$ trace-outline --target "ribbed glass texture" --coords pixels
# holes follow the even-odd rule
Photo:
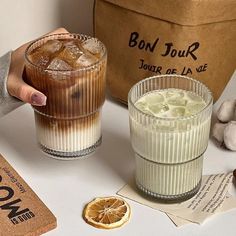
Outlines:
[[[136,172],[138,173],[136,176],[136,180],[138,184],[142,189],[150,192],[154,196],[160,195],[160,197],[171,196],[175,196],[182,195],[183,198],[185,193],[189,193],[198,186],[202,176],[202,171],[203,155],[191,161],[183,163],[177,164],[162,164],[146,160],[136,154]]]
[[[208,143],[212,110],[212,95],[208,88],[200,82],[184,76],[174,75],[163,75],[148,78],[139,82],[130,89],[128,101],[130,124],[131,141],[134,152],[141,158],[136,157],[136,179],[139,183],[138,186],[142,185],[141,189],[156,193],[156,195],[166,199],[175,198],[188,192],[195,188],[201,179],[202,162],[200,160],[207,147]],[[193,92],[202,97],[206,104],[205,108],[196,114],[187,117],[169,118],[160,118],[144,113],[135,106],[135,102],[146,93],[157,90],[168,89],[170,88],[181,89]],[[192,183],[190,180],[192,174]]]
[[[35,113],[36,131],[39,144],[43,151],[56,158],[66,159],[71,158],[75,158],[89,154],[101,143],[101,112],[105,97],[105,79],[107,58],[106,49],[102,43],[96,39],[101,48],[101,57],[99,61],[87,67],[70,70],[59,70],[45,69],[32,63],[29,58],[30,53],[36,48],[42,45],[49,40],[56,39],[76,39],[82,42],[91,38],[87,35],[69,34],[58,34],[44,37],[39,39],[31,44],[26,51],[26,82],[47,96],[47,102],[46,106],[33,106]]]

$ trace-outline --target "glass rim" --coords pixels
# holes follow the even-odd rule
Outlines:
[[[76,33],[58,33],[56,34],[52,34],[43,36],[36,39],[31,42],[30,43],[27,47],[24,54],[25,61],[32,66],[37,69],[44,70],[42,71],[53,73],[53,72],[66,73],[73,73],[82,71],[86,71],[94,68],[95,66],[100,64],[105,59],[107,55],[107,51],[106,47],[99,39],[88,35]],[[51,37],[57,37],[59,38],[61,36],[74,36],[78,37],[78,36],[82,37],[86,37],[89,39],[95,39],[101,44],[104,49],[104,52],[99,60],[89,66],[68,70],[61,70],[49,69],[45,68],[42,66],[37,65],[30,60],[29,57],[29,51],[30,49],[35,43]]]
[[[132,86],[128,94],[128,105],[130,104],[135,110],[136,112],[140,113],[145,116],[153,119],[165,121],[182,121],[189,120],[193,119],[198,116],[210,107],[213,103],[213,98],[211,90],[203,83],[197,80],[190,77],[181,75],[173,74],[165,74],[163,75],[157,75],[146,78],[138,82]],[[134,91],[135,88],[141,84],[146,82],[147,81],[152,80],[156,78],[162,78],[164,77],[178,77],[190,80],[191,81],[193,81],[204,86],[208,93],[210,97],[209,101],[206,104],[206,106],[195,114],[184,117],[158,117],[154,115],[150,114],[148,114],[144,112],[135,106],[134,102],[131,99],[131,95]],[[173,88],[175,87],[171,87],[169,88]],[[154,91],[156,90],[151,90]]]

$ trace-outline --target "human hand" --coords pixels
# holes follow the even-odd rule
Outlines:
[[[23,101],[24,102],[29,103],[36,106],[42,106],[46,105],[46,96],[26,83],[24,81],[22,77],[25,65],[24,61],[24,57],[25,51],[28,46],[31,43],[29,42],[20,47],[13,51],[11,57],[11,63],[9,71],[9,73],[7,81],[7,89],[9,94]],[[63,28],[59,28],[47,34],[47,35],[54,34],[63,33],[67,33],[69,32],[65,29]]]

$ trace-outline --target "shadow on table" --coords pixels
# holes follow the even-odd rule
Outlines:
[[[15,153],[15,158],[20,158],[20,161],[25,162],[34,169],[34,165],[37,168],[48,164],[48,158],[45,158],[43,153],[39,149],[37,145],[35,130],[34,125],[34,120],[33,116],[27,114],[24,119],[18,120],[12,117],[13,114],[9,114],[6,118],[1,119],[0,134],[1,132],[0,142],[6,144],[3,146],[12,151],[9,153]],[[21,111],[18,111],[19,117],[21,117]],[[13,157],[9,157],[10,160]]]
[[[94,165],[96,166],[98,162],[101,162],[116,173],[119,177],[126,181],[133,175],[134,165],[134,161],[133,154],[129,138],[122,133],[118,134],[114,132],[108,127],[104,127],[102,132],[103,134],[103,141],[101,147],[90,157],[83,160],[65,161],[56,160],[48,157],[38,149],[36,138],[33,114],[25,115],[24,109],[18,111],[18,117],[25,117],[25,119],[18,120],[14,115],[14,113],[8,115],[1,120],[0,131],[1,134],[0,139],[0,144],[7,150],[12,150],[8,152],[15,156],[11,157],[5,156],[10,161],[15,158],[32,171],[41,173],[43,171],[44,173],[49,175],[73,172],[77,172]]]
[[[96,155],[99,160],[103,161],[105,165],[109,166],[116,174],[126,182],[130,179],[134,172],[135,163],[134,156],[131,146],[129,138],[105,129],[104,131],[103,129],[103,143],[100,151]]]

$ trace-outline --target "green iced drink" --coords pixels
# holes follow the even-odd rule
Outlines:
[[[135,152],[136,164],[136,182],[138,187],[145,192],[159,198],[172,200],[189,198],[197,192],[200,186],[202,173],[203,154],[207,147],[209,136],[211,117],[211,106],[209,107],[208,97],[203,94],[199,94],[195,91],[179,88],[170,88],[166,88],[145,90],[140,95],[136,96],[135,100],[131,105],[131,99],[129,101],[131,139],[133,148]]]

